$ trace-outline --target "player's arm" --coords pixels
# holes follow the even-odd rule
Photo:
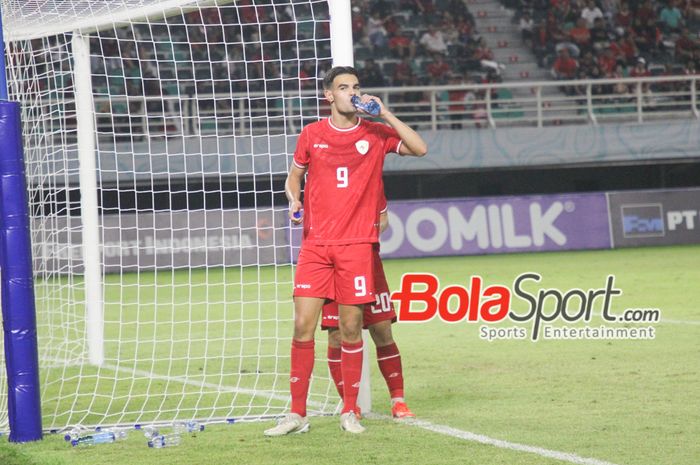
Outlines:
[[[428,150],[427,145],[420,135],[389,111],[378,97],[365,94],[360,98],[364,104],[373,98],[380,106],[380,112],[378,116],[382,118],[387,123],[396,130],[402,142],[399,150],[399,154],[420,157],[425,156]]]
[[[301,193],[302,182],[306,171],[306,167],[299,167],[296,163],[292,163],[285,183],[285,193],[289,202],[289,210],[288,214],[291,221],[295,224],[299,224],[302,222],[303,218],[300,213],[302,208]],[[296,212],[299,217],[294,217]]]
[[[388,227],[389,225],[388,214],[388,210],[384,210],[384,211],[380,213],[379,224],[379,228],[380,234],[384,232]]]

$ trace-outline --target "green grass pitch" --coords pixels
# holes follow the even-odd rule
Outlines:
[[[540,340],[507,340],[487,342],[479,338],[478,324],[462,323],[448,324],[435,320],[425,324],[395,324],[394,330],[403,358],[408,403],[421,420],[518,444],[570,453],[618,465],[698,465],[700,457],[700,246],[422,259],[385,261],[385,267],[391,286],[396,287],[402,274],[411,271],[431,272],[439,277],[442,284],[468,284],[467,278],[478,273],[487,284],[511,284],[518,274],[534,270],[543,276],[542,288],[602,288],[608,273],[616,275],[616,284],[625,294],[613,301],[613,310],[642,307],[661,309],[662,322],[657,324],[655,340]],[[340,432],[337,417],[314,417],[310,434],[273,439],[263,438],[262,432],[271,422],[243,422],[230,425],[211,425],[196,437],[185,437],[179,447],[160,450],[147,449],[143,435],[133,431],[125,442],[73,450],[59,435],[47,435],[42,442],[17,445],[0,440],[0,463],[4,465],[33,464],[189,464],[480,464],[543,465],[567,462],[529,452],[506,449],[430,432],[415,426],[396,424],[385,417],[363,420],[369,431],[357,437]],[[374,412],[385,415],[389,413],[388,395],[382,378],[371,358]],[[172,290],[170,305],[188,299],[203,300],[204,287],[192,291]],[[196,327],[195,334],[174,336],[204,338],[208,328]],[[135,392],[159,387],[135,384],[128,388]],[[208,372],[231,367],[208,366]],[[125,358],[144,355],[124,353]],[[603,322],[595,317],[592,326]]]

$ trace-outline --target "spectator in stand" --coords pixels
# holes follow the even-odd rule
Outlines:
[[[455,22],[449,15],[446,17],[444,17],[440,26],[440,29],[443,33],[443,37],[449,49],[449,45],[455,45],[459,43],[460,33],[455,24]]]
[[[645,24],[640,18],[636,18],[634,30],[636,44],[641,53],[648,56],[658,52],[661,44],[661,32],[656,25],[654,19],[647,19]]]
[[[613,93],[619,96],[623,96],[629,94],[630,90],[627,84],[617,82],[613,87]],[[619,79],[627,77],[627,74],[624,67],[620,64],[617,64],[611,76],[611,78]]]
[[[448,108],[452,122],[450,128],[453,129],[462,129],[463,125],[461,121],[466,119],[466,107],[465,102],[467,98],[468,91],[463,88],[454,88],[448,91],[448,97],[450,104]],[[463,84],[461,76],[457,74],[451,74],[449,80],[449,85],[459,86]]]
[[[634,78],[647,77],[651,76],[650,72],[646,66],[646,61],[643,57],[639,57],[634,68],[630,71],[629,76]],[[649,83],[642,84],[642,90],[645,94],[650,90]]]
[[[598,18],[594,21],[594,25],[590,31],[592,48],[597,52],[609,47],[610,43],[610,38],[604,22],[603,18]]]
[[[585,80],[586,79],[594,75],[593,69],[599,67],[592,52],[588,51],[589,52],[584,53],[579,63],[579,70],[578,75],[579,79],[582,75]]]
[[[632,13],[629,8],[628,4],[625,2],[620,5],[619,10],[614,17],[614,23],[617,33],[621,36],[625,33],[631,30],[633,23],[633,17]]]
[[[415,71],[412,65],[412,61],[405,57],[395,66],[393,75],[392,80],[394,86],[400,86],[413,85],[412,82],[414,82],[415,75]]]
[[[618,38],[616,41],[612,42],[610,47],[615,58],[618,62],[622,62],[626,65],[634,65],[635,59],[639,54],[635,44],[631,38],[629,33],[627,33],[623,36]]]
[[[583,53],[591,49],[591,34],[586,22],[585,18],[579,18],[576,23],[575,27],[569,30],[569,36],[571,40],[579,49]]]
[[[690,32],[688,28],[684,27],[679,38],[676,40],[674,53],[676,62],[686,64],[693,59],[693,53],[698,47],[698,43],[690,36]]]
[[[445,61],[442,55],[437,54],[432,62],[427,65],[426,70],[429,77],[431,85],[436,85],[445,84],[447,77],[451,71],[449,64]]]
[[[586,20],[589,28],[594,26],[595,20],[599,18],[602,19],[605,17],[599,7],[596,5],[594,0],[588,0],[585,7],[581,13],[581,17]]]
[[[619,6],[620,0],[599,0],[598,4],[602,11],[606,22],[612,22],[613,19],[618,10]]]
[[[351,20],[353,35],[353,40],[357,43],[365,39],[365,28],[366,24],[365,19],[366,17],[362,10],[357,6],[352,7],[352,13]],[[286,21],[292,22],[291,18]],[[368,39],[366,45],[369,45]]]
[[[389,40],[389,48],[393,56],[397,58],[414,58],[416,51],[416,44],[408,37],[404,35],[399,31],[398,33],[390,35]]]
[[[532,47],[533,36],[535,27],[534,22],[529,12],[524,12],[519,22],[519,28],[521,35],[523,41],[527,46]]]
[[[642,6],[637,10],[635,16],[634,14],[635,19],[639,20],[640,24],[647,24],[649,20],[656,21],[657,18],[656,11],[651,0],[645,0]]]
[[[671,0],[672,1],[662,9],[660,13],[660,23],[665,33],[679,33],[683,24],[682,14],[678,6],[677,0]]]
[[[609,77],[614,73],[617,63],[617,62],[610,47],[603,49],[600,53],[598,57],[598,64],[601,71],[604,76]]]
[[[567,48],[563,48],[558,52],[558,56],[552,67],[552,74],[555,79],[560,80],[567,80],[575,78],[578,67],[578,63],[575,59],[571,57]]]
[[[479,39],[478,45],[474,52],[473,58],[480,61],[483,60],[494,60],[494,54],[492,50],[488,46],[484,37]]]
[[[630,77],[648,77],[651,75],[649,71],[646,66],[646,60],[640,56],[637,61],[636,65],[629,73]]]
[[[445,54],[447,51],[447,46],[442,33],[433,25],[431,25],[428,30],[420,39],[420,44],[424,47],[426,51],[433,55]]]
[[[700,21],[700,0],[687,0],[685,11],[685,17],[692,20],[696,21]]]
[[[571,18],[572,10],[571,5],[569,1],[565,1],[553,0],[550,11],[561,24],[566,24],[567,18]],[[579,13],[580,16],[580,10]]]
[[[365,65],[363,69],[359,71],[359,76],[363,86],[370,87],[382,87],[386,85],[383,73],[378,64],[372,59],[368,59],[365,61]]]
[[[470,42],[471,42],[475,32],[474,22],[473,18],[469,15],[460,15],[457,19],[455,25],[459,32],[459,44],[465,45]]]
[[[374,49],[384,49],[387,45],[387,33],[384,27],[384,20],[380,17],[379,12],[375,12],[369,20],[367,26],[367,35],[369,39],[370,46]]]

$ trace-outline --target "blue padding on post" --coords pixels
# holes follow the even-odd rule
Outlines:
[[[28,207],[21,133],[20,106],[17,102],[0,101],[0,268],[2,272],[2,310],[8,389],[8,407],[11,442],[26,442],[42,439],[37,341]]]

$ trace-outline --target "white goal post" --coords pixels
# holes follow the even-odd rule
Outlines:
[[[178,419],[196,419],[207,422],[268,418],[289,410],[288,376],[293,310],[291,298],[294,247],[300,231],[289,228],[283,184],[299,130],[325,113],[320,78],[334,64],[353,64],[349,0],[100,0],[27,2],[18,0],[1,0],[9,96],[21,104],[35,284],[43,430],[63,430],[71,426],[162,424]],[[309,400],[311,414],[336,413],[339,401],[329,376],[323,348],[319,346]],[[0,374],[0,432],[8,430],[4,368]]]

